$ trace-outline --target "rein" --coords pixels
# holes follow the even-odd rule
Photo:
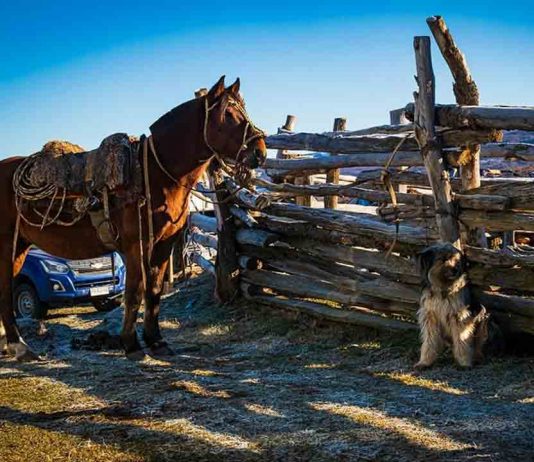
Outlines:
[[[232,176],[238,176],[241,170],[245,168],[243,164],[239,162],[239,157],[243,150],[247,149],[249,143],[257,139],[265,136],[265,132],[257,127],[252,121],[245,109],[239,102],[232,98],[229,98],[229,104],[236,108],[241,114],[246,122],[240,147],[234,157],[237,162],[236,166],[233,168],[227,165],[220,153],[211,145],[208,139],[208,125],[210,112],[222,102],[220,100],[209,107],[208,98],[204,98],[204,102],[205,110],[203,132],[204,143],[213,155],[205,161],[207,162],[215,158],[226,173]],[[180,184],[179,180],[175,178],[163,164],[157,153],[153,140],[152,134],[145,141],[160,170],[174,183],[179,186],[189,190],[194,196],[208,203],[215,204],[222,204],[227,202],[235,195],[235,191],[227,198],[219,202],[208,199],[203,195],[206,193],[215,193],[218,191],[212,190],[206,190],[200,191],[196,188]],[[249,130],[252,130],[252,134],[247,137]],[[147,182],[146,173],[145,175],[145,183]],[[146,151],[146,145],[142,148]]]

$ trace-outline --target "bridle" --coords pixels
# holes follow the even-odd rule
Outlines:
[[[236,100],[230,97],[228,99],[228,104],[237,109],[243,117],[246,123],[243,133],[242,140],[237,152],[234,157],[236,162],[234,167],[228,166],[223,157],[210,143],[208,139],[208,125],[210,112],[214,110],[217,106],[221,104],[221,99],[209,107],[207,95],[204,99],[205,113],[204,119],[203,134],[204,143],[212,155],[207,159],[201,161],[202,163],[207,162],[215,158],[225,172],[232,176],[245,177],[245,172],[247,168],[244,164],[244,159],[241,158],[243,153],[251,142],[259,138],[265,137],[266,133],[255,125],[250,118],[243,105]],[[176,184],[179,185],[179,181],[165,168],[159,157],[155,148],[152,135],[144,140],[149,145],[144,147],[144,152],[150,150],[158,166],[163,173]],[[250,137],[247,135],[251,131]]]
[[[236,161],[236,168],[239,169],[242,164],[241,153],[247,149],[249,143],[255,140],[266,136],[265,132],[256,126],[252,121],[242,104],[235,99],[228,96],[228,105],[235,107],[243,117],[246,123],[243,133],[241,145],[234,157]],[[204,99],[205,111],[204,126],[203,130],[204,142],[212,154],[212,158],[216,158],[222,168],[230,174],[234,173],[230,167],[228,167],[222,156],[213,148],[208,139],[208,125],[210,112],[216,107],[221,104],[221,100],[217,101],[213,105],[209,106],[207,95]],[[251,135],[247,137],[250,128],[251,132]]]

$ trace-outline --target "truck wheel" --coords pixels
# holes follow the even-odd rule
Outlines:
[[[95,309],[100,312],[108,312],[113,310],[121,305],[121,299],[119,296],[118,298],[108,299],[100,299],[92,300],[92,303]]]
[[[32,318],[41,320],[46,318],[48,307],[45,303],[40,301],[36,291],[32,285],[25,283],[21,283],[15,289],[13,295],[13,303],[17,316],[21,318]]]

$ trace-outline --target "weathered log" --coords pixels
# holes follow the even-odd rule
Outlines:
[[[216,269],[214,264],[209,260],[199,253],[197,252],[191,252],[190,257],[191,261],[200,266],[203,270],[208,272],[213,275],[216,275]]]
[[[279,240],[279,235],[258,229],[248,229],[240,228],[237,232],[235,237],[238,243],[242,245],[252,245],[260,247],[266,247],[273,244]]]
[[[250,212],[239,207],[235,205],[230,205],[230,212],[233,216],[239,220],[247,226],[251,228],[257,225],[257,221],[255,219],[250,213]]]
[[[502,211],[506,210],[511,206],[511,202],[510,198],[503,196],[493,195],[471,194],[473,195],[454,194],[454,200],[459,204],[460,208],[491,211]]]
[[[480,303],[491,310],[497,310],[502,312],[520,315],[530,319],[531,325],[531,331],[534,331],[534,298],[530,297],[504,294],[496,292],[485,291],[479,288],[476,288],[475,293],[478,298]]]
[[[278,130],[278,133],[288,132],[287,131],[291,132],[293,131],[296,124],[296,116],[292,115],[287,115],[285,124]],[[286,151],[282,149],[281,149],[277,151],[276,159],[282,159],[286,158]]]
[[[310,298],[318,298],[335,301],[347,305],[358,305],[358,296],[363,295],[415,305],[419,302],[420,293],[419,288],[382,278],[363,280],[351,279],[333,276],[331,278],[332,284],[320,280],[311,273],[291,274],[292,275],[263,270],[247,271],[242,273],[243,280],[264,287],[268,287],[281,293]]]
[[[190,221],[191,225],[197,227],[205,232],[212,233],[217,233],[217,221],[215,217],[208,216],[198,212],[190,214]]]
[[[481,157],[495,157],[514,158],[526,161],[534,161],[534,144],[520,143],[489,143],[481,146]]]
[[[262,179],[254,179],[255,184],[289,197],[300,195],[322,196],[333,195],[344,197],[355,197],[378,203],[387,203],[391,202],[391,197],[388,192],[354,186],[348,187],[344,185],[339,185],[325,184],[305,186],[298,186],[285,183],[283,184],[275,184]],[[456,194],[453,199],[458,202],[461,208],[465,208],[487,210],[506,210],[511,203],[510,199],[504,196],[490,195],[466,195]],[[422,194],[396,193],[397,202],[401,203],[428,206],[434,206],[434,198],[430,195]]]
[[[454,214],[454,210],[452,202],[452,190],[449,180],[448,172],[444,170],[440,143],[436,137],[434,117],[435,109],[435,83],[431,60],[430,45],[430,37],[414,37],[414,44],[419,92],[414,93],[415,105],[414,123],[416,136],[423,158],[436,203],[437,222],[441,240],[452,243],[456,246],[460,247],[459,236],[459,226]]]
[[[515,314],[498,311],[496,309],[492,314],[496,320],[506,339],[512,344],[515,342],[516,338],[514,334],[525,334],[534,335],[534,323],[531,318],[530,318]]]
[[[463,106],[455,105],[436,105],[435,110],[436,124],[442,126],[457,129],[462,129],[469,128],[475,130],[483,129],[504,130],[525,130],[530,131],[534,130],[534,107],[524,106],[525,107],[503,106],[485,106],[467,105]],[[405,109],[408,118],[413,118],[414,105],[410,102]]]
[[[378,240],[390,239],[391,241],[402,238],[403,242],[418,245],[435,237],[429,230],[401,224],[397,226],[383,222],[380,218],[371,215],[359,213],[345,213],[340,211],[336,211],[320,209],[310,209],[296,206],[292,204],[280,204],[272,204],[266,211],[270,214],[301,220],[320,226],[325,229],[335,230],[347,233],[352,233],[376,238]]]
[[[416,226],[421,225],[434,229],[436,229],[435,225],[434,225],[436,214],[434,207],[428,207],[409,204],[403,204],[393,205],[389,204],[379,209],[378,214],[383,220],[389,223],[398,221],[404,224],[411,224]]]
[[[427,19],[427,23],[431,30],[441,52],[450,69],[454,79],[454,83],[453,88],[457,105],[476,105],[480,104],[478,88],[472,77],[466,61],[465,57],[454,42],[453,38],[442,17],[436,16]],[[462,190],[466,191],[480,186],[480,144],[465,145],[464,154],[465,161],[461,165]],[[487,247],[487,240],[483,229],[463,229],[464,236],[468,243],[481,245]]]
[[[289,299],[268,295],[252,296],[248,294],[247,299],[253,302],[271,306],[282,309],[300,312],[316,317],[332,321],[354,324],[376,329],[395,330],[417,330],[416,324],[380,316],[375,315],[365,312],[354,310],[343,310],[330,307],[326,305],[300,300]]]
[[[335,262],[351,265],[356,268],[365,268],[371,271],[386,275],[392,279],[413,284],[417,284],[421,281],[413,262],[405,258],[392,254],[388,257],[385,253],[373,250],[356,247],[352,247],[336,245],[330,245],[318,242],[314,240],[303,238],[282,238],[281,241],[289,244],[300,252],[305,252],[310,255]],[[334,266],[331,270],[335,271]]]
[[[254,210],[260,210],[264,208],[270,204],[270,200],[268,197],[261,194],[256,194],[245,188],[240,187],[236,184],[234,180],[228,177],[225,182],[227,188],[235,197],[238,202],[243,205],[247,208]]]
[[[278,193],[283,197],[291,197],[300,195],[323,196],[334,195],[344,197],[356,197],[379,203],[388,202],[392,199],[388,192],[354,186],[327,184],[323,184],[303,186],[299,186],[286,183],[282,184],[277,184],[261,179],[253,179],[254,184]],[[430,195],[397,193],[397,199],[399,203],[409,203],[427,205],[433,205],[433,197]]]
[[[457,105],[477,105],[480,103],[479,98],[479,92],[477,86],[472,77],[464,55],[457,46],[449,30],[442,17],[438,16],[427,18],[427,23],[450,70],[453,76],[454,80],[453,88]],[[470,156],[471,157],[464,167],[468,170],[463,174],[464,180],[464,189],[471,189],[480,185],[479,160],[478,146],[469,146]],[[472,175],[467,179],[468,174]]]
[[[299,175],[295,177],[294,182],[295,185],[309,185],[310,183],[310,179],[309,175],[305,174],[306,175]],[[307,196],[298,196],[296,199],[296,204],[302,206],[310,207],[311,205],[311,197]],[[306,172],[301,172],[304,173]]]
[[[218,240],[217,236],[204,233],[198,229],[197,229],[192,232],[191,237],[192,241],[201,245],[208,248],[217,249],[218,244]]]
[[[286,264],[296,268],[299,265],[305,265],[308,273],[312,273],[314,277],[325,280],[328,282],[332,276],[348,278],[352,281],[353,279],[362,280],[375,279],[382,276],[368,271],[368,270],[329,260],[323,256],[314,256],[298,250],[290,246],[281,246],[277,245],[270,247],[257,247],[249,245],[241,245],[239,248],[242,255],[246,255],[260,260],[265,263],[265,269],[273,267],[286,272],[296,272],[294,271],[286,271],[289,267],[281,266]]]
[[[387,153],[361,153],[357,154],[348,154],[334,158],[327,157],[315,158],[307,156],[302,156],[296,159],[289,159],[282,161],[275,159],[267,159],[264,167],[268,169],[268,174],[274,178],[289,177],[302,172],[309,174],[325,172],[332,168],[369,167],[381,167],[385,165],[391,154]],[[481,157],[513,159],[518,159],[527,162],[534,161],[534,145],[522,143],[489,143],[481,145]],[[424,165],[420,153],[400,150],[396,155],[392,165],[415,166]],[[462,150],[455,150],[447,149],[442,152],[449,166],[459,167],[464,161],[466,153]],[[461,183],[458,179],[454,181],[458,184],[460,189]],[[481,182],[487,181],[482,177]],[[509,166],[513,169],[513,163]]]
[[[526,187],[534,187],[534,178],[502,177],[498,177],[488,178],[481,178],[482,185],[479,189],[467,192],[465,194],[479,193],[492,195],[491,187],[500,188],[504,190],[497,192],[493,192],[493,194],[508,196],[505,192],[507,188],[513,185],[522,185]],[[399,183],[417,186],[429,186],[428,176],[424,173],[410,170],[406,171],[402,171],[390,169],[390,180],[394,185]],[[358,184],[370,183],[377,184],[381,184],[382,172],[381,168],[374,170],[370,170],[359,173],[357,179]],[[455,190],[461,190],[461,179],[453,178],[451,184]]]
[[[534,267],[534,254],[524,254],[516,251],[512,248],[508,248],[501,250],[495,250],[470,246],[466,245],[463,250],[468,260],[487,265],[493,268],[518,266],[525,267]]]
[[[339,168],[328,171],[327,173],[326,182],[334,184],[339,184],[340,172]],[[334,133],[342,132],[346,130],[346,119],[342,118],[336,118],[333,127]],[[324,204],[325,208],[336,209],[338,202],[338,196],[325,196],[324,200]],[[334,152],[332,155],[336,155]]]
[[[385,125],[377,126],[356,130],[346,130],[340,134],[336,129],[332,132],[327,132],[321,134],[334,137],[349,137],[367,135],[374,135],[397,134],[404,134],[415,131],[414,130],[413,124],[393,124],[389,125]]]
[[[499,268],[497,271],[494,267],[478,264],[472,264],[468,271],[469,278],[472,283],[484,287],[497,287],[503,289],[510,289],[520,291],[526,291],[530,292],[534,291],[534,269],[530,268],[522,268],[518,267],[510,268]]]
[[[263,268],[263,264],[261,260],[255,257],[253,257],[245,255],[240,255],[238,260],[241,268],[243,269],[250,270],[256,270],[261,269]]]
[[[384,153],[360,153],[362,154],[340,155],[329,157],[311,157],[285,160],[271,159],[266,160],[264,166],[269,176],[274,177],[295,176],[304,173],[308,174],[317,173],[323,173],[335,168],[366,167],[384,167],[392,154]],[[391,166],[420,166],[424,164],[419,153],[413,152],[399,151],[396,154]]]
[[[499,183],[488,184],[484,183],[481,187],[474,190],[469,191],[469,194],[498,195],[504,196],[508,198],[510,202],[509,207],[513,209],[534,210],[534,184],[530,183],[518,183],[505,184]],[[529,180],[534,180],[533,178],[529,178]]]
[[[322,228],[301,220],[284,219],[283,217],[278,217],[267,215],[258,218],[259,226],[270,231],[275,232],[283,236],[298,237],[305,237],[322,242],[338,244],[363,246],[369,248],[376,248],[382,250],[387,251],[393,246],[392,251],[401,253],[403,255],[412,255],[423,248],[435,241],[431,238],[425,239],[421,239],[417,242],[413,242],[411,237],[409,243],[403,241],[403,236],[399,235],[396,240],[390,237],[386,237],[374,235],[365,235],[354,233],[347,233],[335,230],[331,230]]]
[[[381,153],[393,151],[402,140],[402,151],[415,151],[419,149],[417,143],[412,137],[408,138],[404,135],[371,135],[349,136],[331,136],[327,134],[307,133],[283,133],[267,136],[265,140],[268,148],[275,149],[301,150],[342,154],[367,153]],[[497,142],[502,141],[502,135],[494,130],[465,129],[461,130],[447,130],[440,133],[444,147],[453,147],[467,144]]]
[[[517,230],[534,231],[534,214],[515,212],[491,212],[480,210],[473,210],[463,209],[459,215],[459,219],[470,227],[482,227],[496,231],[512,231]]]
[[[217,162],[212,162],[209,167],[209,175],[211,187],[216,191],[215,194],[217,200],[214,206],[215,213],[217,220],[217,233],[218,239],[216,263],[216,282],[215,293],[218,300],[224,303],[232,300],[235,296],[239,289],[238,285],[239,265],[237,259],[236,243],[235,239],[236,233],[236,227],[234,222],[231,218],[230,207],[228,200],[230,196],[224,184],[224,174]]]

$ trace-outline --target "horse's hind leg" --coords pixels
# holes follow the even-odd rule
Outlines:
[[[155,249],[152,260],[152,266],[149,275],[145,303],[143,338],[146,344],[150,349],[150,355],[161,358],[175,354],[164,340],[160,332],[159,321],[160,303],[165,274],[167,269],[172,247],[172,242],[165,242],[158,245]]]
[[[139,252],[133,251],[126,254],[126,266],[127,270],[126,277],[126,285],[124,299],[125,309],[122,329],[121,334],[121,341],[127,357],[133,360],[142,360],[145,356],[137,337],[136,327],[138,311],[144,296],[143,278],[141,270]]]
[[[39,359],[37,355],[33,353],[21,337],[18,330],[12,304],[12,285],[14,275],[18,273],[24,262],[27,252],[27,246],[23,249],[18,248],[14,264],[12,261],[12,245],[5,243],[10,241],[11,237],[7,236],[0,236],[0,241],[3,245],[0,246],[0,301],[1,319],[5,333],[5,340],[8,353],[14,354],[17,360],[22,361],[27,361]]]

